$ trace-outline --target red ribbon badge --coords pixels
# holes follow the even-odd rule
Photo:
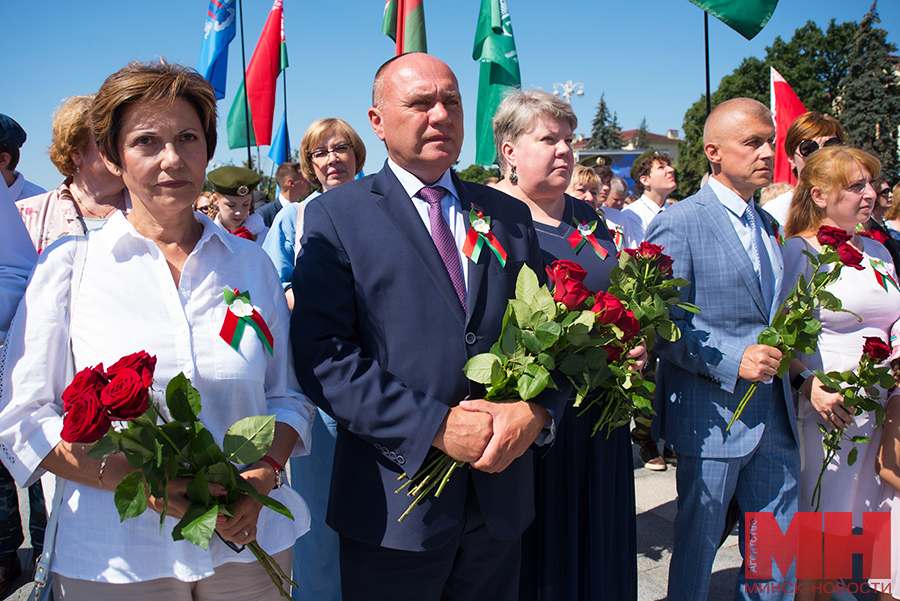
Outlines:
[[[228,307],[223,325],[220,331],[220,337],[236,350],[238,349],[246,326],[250,326],[255,332],[270,355],[274,357],[274,340],[268,327],[261,315],[250,303],[249,292],[241,292],[237,289],[231,289],[227,287],[222,292]]]
[[[583,221],[579,224],[576,220],[575,223],[576,230],[570,236],[568,240],[576,254],[577,254],[587,241],[599,257],[603,260],[608,256],[608,252],[598,243],[593,233],[597,225],[597,221],[593,221],[589,223]]]
[[[505,267],[507,259],[507,253],[502,247],[490,228],[490,217],[484,215],[482,211],[472,208],[470,211],[470,227],[467,233],[462,252],[474,262],[477,263],[485,243],[496,256],[502,267]]]

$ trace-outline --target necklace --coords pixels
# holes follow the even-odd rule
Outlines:
[[[118,209],[124,199],[124,194],[117,203],[104,214],[103,215],[99,215],[87,208],[77,196],[74,192],[72,195],[75,200],[81,208],[95,218],[100,219],[104,219],[108,218],[110,214]],[[70,194],[72,191],[70,187]]]

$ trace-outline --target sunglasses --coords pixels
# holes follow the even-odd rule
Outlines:
[[[802,157],[806,158],[816,151],[820,148],[819,144],[814,140],[804,140],[798,146],[797,150]],[[843,141],[839,138],[835,137],[823,142],[822,147],[843,146]]]

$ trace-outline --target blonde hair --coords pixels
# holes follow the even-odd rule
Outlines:
[[[78,167],[73,160],[71,155],[85,149],[90,145],[92,140],[90,126],[90,108],[94,95],[87,96],[83,95],[70,97],[64,100],[54,114],[52,124],[52,141],[48,151],[50,159],[62,175],[66,177],[72,176],[78,171]]]
[[[508,93],[500,104],[493,118],[493,129],[497,154],[497,161],[501,171],[505,173],[507,165],[502,150],[504,143],[516,144],[523,134],[536,124],[540,117],[545,116],[568,124],[573,132],[577,127],[577,118],[569,104],[563,100],[543,90],[525,90],[517,89]]]
[[[763,206],[767,203],[780,195],[792,190],[794,188],[791,184],[783,182],[774,183],[764,188],[760,191],[760,206]]]
[[[600,182],[600,177],[596,174],[592,168],[580,165],[576,165],[574,169],[573,174],[568,189],[572,189],[577,185],[585,185],[594,190],[599,190]]]
[[[881,163],[876,157],[860,149],[849,147],[827,147],[814,152],[806,161],[792,199],[785,228],[786,238],[817,232],[824,218],[824,211],[815,202],[812,197],[812,188],[819,188],[824,196],[835,195],[853,181],[853,168],[858,168],[866,172],[870,178],[878,178],[881,171]]]
[[[324,118],[313,122],[304,133],[299,151],[300,165],[304,178],[309,182],[314,183],[319,181],[315,174],[310,154],[320,143],[327,133],[333,131],[347,139],[354,152],[356,162],[354,175],[360,174],[365,164],[366,152],[364,144],[359,136],[351,126],[343,120],[338,118]]]

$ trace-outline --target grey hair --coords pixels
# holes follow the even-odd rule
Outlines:
[[[525,132],[531,128],[542,115],[568,124],[573,132],[577,127],[577,118],[569,103],[545,91],[536,89],[530,90],[517,89],[508,93],[499,106],[493,118],[493,129],[499,167],[504,173],[507,167],[502,148],[505,143],[515,144]]]
[[[621,194],[627,194],[628,189],[627,182],[623,178],[619,177],[612,177],[610,184],[610,193]]]

